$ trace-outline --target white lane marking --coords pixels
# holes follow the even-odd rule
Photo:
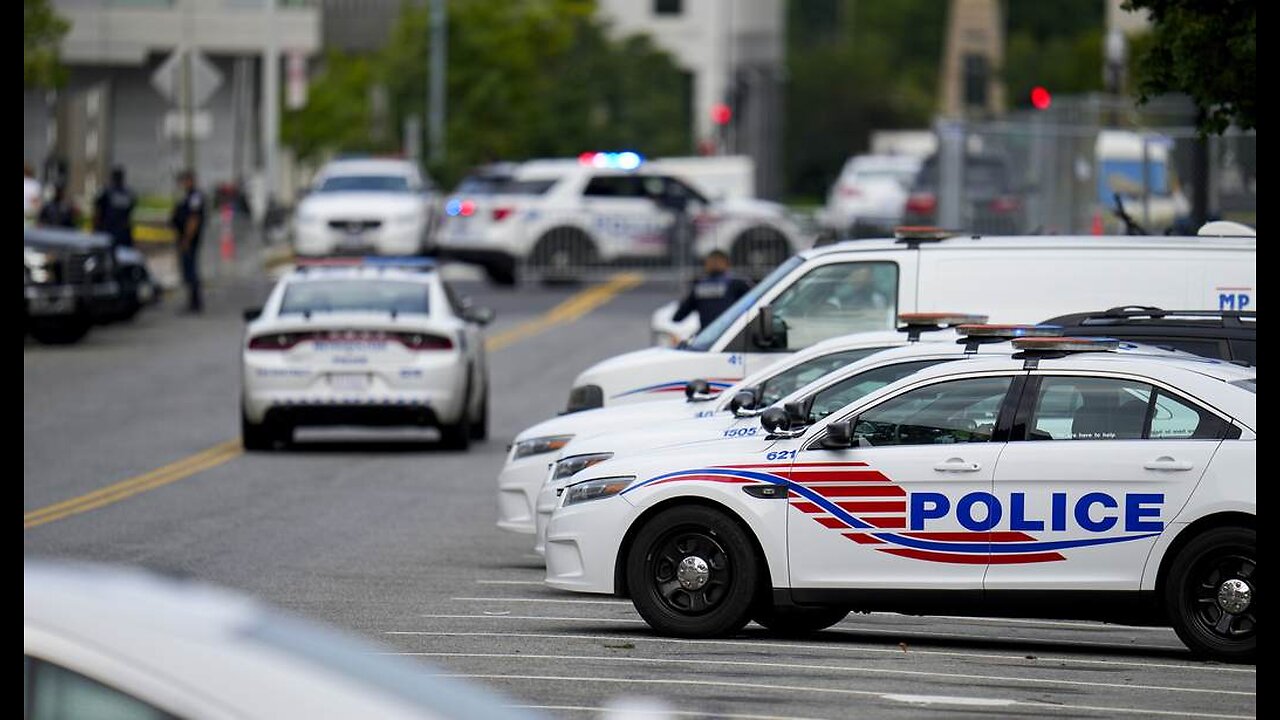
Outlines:
[[[640,682],[648,686],[662,685],[728,688],[754,690],[774,690],[792,693],[814,693],[868,697],[884,699],[884,694],[873,691],[826,687],[764,684],[757,682],[739,682],[681,679],[646,679],[638,682],[635,678],[623,678],[564,676],[450,673],[438,676],[486,680],[516,680],[585,683],[604,683],[634,685]],[[1074,713],[1084,711],[1103,713],[1109,717],[1126,714],[1181,717],[1186,717],[1189,713],[1184,710],[1166,710],[1125,707],[1074,705],[1025,701],[1016,701],[1016,707]],[[1195,717],[1219,720],[1251,720],[1255,715],[1229,715],[1198,712]]]
[[[883,698],[892,701],[926,705],[939,704],[954,706],[985,707],[1006,707],[1019,704],[1018,700],[998,698],[986,698],[951,696],[939,696],[904,694],[884,694]]]
[[[595,641],[603,640],[691,645],[720,645],[753,648],[813,650],[834,650],[901,655],[920,655],[972,659],[1009,660],[1026,664],[1064,663],[1151,669],[1166,669],[1233,673],[1256,674],[1256,668],[1210,665],[1159,663],[1052,656],[1038,656],[1030,660],[1024,655],[1007,655],[912,649],[906,652],[899,648],[870,647],[818,642],[806,643],[794,643],[766,641],[711,639],[689,639],[598,634],[534,633],[431,631],[384,631],[384,635],[447,637],[477,637],[565,639]]]
[[[391,653],[411,657],[427,657],[528,660],[532,659],[566,661],[652,664],[672,664],[694,666],[730,666],[748,668],[783,668],[806,671],[937,678],[1045,686],[1086,687],[1146,691],[1167,693],[1178,692],[1197,694],[1257,697],[1255,692],[1188,687],[1163,686],[1042,678],[1035,678],[866,667],[856,666],[719,659],[709,660],[674,658],[645,658],[616,655],[573,655],[514,653],[410,652]]]
[[[632,603],[628,600],[610,599],[591,600],[556,598],[495,597],[452,597],[451,601],[482,602],[542,603],[575,604],[611,605],[620,605],[631,607]]]
[[[521,585],[545,587],[545,582],[541,581],[507,580],[491,580],[481,579],[476,581],[477,584],[488,585]]]
[[[562,705],[509,705],[510,708],[560,712],[564,711],[592,713],[604,717],[611,712],[617,712],[617,708]],[[752,714],[728,713],[717,712],[713,717],[734,720],[820,720],[817,718],[788,715],[783,716]],[[635,713],[654,715],[658,719],[675,716],[684,717],[705,718],[709,717],[708,713],[701,711],[675,710],[668,708],[653,711],[648,713],[631,708],[627,708],[627,717],[633,717]]]
[[[1100,641],[1088,641],[1008,636],[964,634],[944,630],[934,631],[913,631],[901,630],[894,626],[859,627],[840,625],[839,631],[856,635],[879,634],[890,634],[903,637],[916,637],[933,640],[946,639],[969,639],[973,640],[1064,645],[1103,649],[1108,646]],[[552,616],[526,616],[508,615],[502,619],[572,622],[620,623],[629,624],[645,624],[643,620],[615,618],[595,618]],[[429,619],[492,619],[482,615],[446,614],[422,614],[417,617]],[[1146,646],[1156,650],[1166,650],[1172,648],[1165,646]]]
[[[526,620],[539,620],[585,622],[640,624],[645,624],[643,620],[635,619],[609,618],[550,617],[546,616],[527,616],[505,615],[497,619]],[[457,614],[422,614],[417,617],[432,619],[495,619],[494,616]]]

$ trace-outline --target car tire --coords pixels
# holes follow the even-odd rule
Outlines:
[[[490,282],[496,285],[509,287],[516,285],[518,279],[514,260],[488,260],[482,264],[483,269]]]
[[[792,248],[784,235],[774,228],[759,225],[742,232],[736,239],[731,248],[730,255],[733,266],[743,273],[757,279],[761,278],[791,256]]]
[[[834,607],[781,607],[770,604],[758,608],[751,618],[773,634],[785,636],[797,636],[810,634],[829,628],[844,619],[850,612],[848,608]]]
[[[487,440],[489,429],[489,408],[488,393],[487,388],[482,397],[480,404],[480,412],[479,416],[471,421],[469,428],[470,438],[475,441],[482,441]]]
[[[277,431],[266,423],[255,423],[249,420],[242,412],[241,423],[241,437],[242,447],[247,451],[268,451],[274,449],[276,442],[284,440],[283,433]]]
[[[626,559],[626,577],[636,611],[657,633],[668,636],[697,638],[722,636],[737,632],[748,622],[755,604],[761,576],[752,541],[747,532],[732,518],[723,512],[700,505],[686,505],[665,510],[648,521],[635,536]]]
[[[439,427],[440,435],[439,445],[445,449],[465,451],[469,449],[471,440],[470,424],[465,416],[456,424],[443,424]]]
[[[1164,587],[1165,610],[1179,637],[1196,655],[1227,662],[1254,662],[1256,655],[1256,529],[1241,527],[1221,527],[1208,530],[1194,538],[1179,551],[1169,568]]]
[[[587,234],[577,228],[564,227],[552,229],[543,234],[534,245],[529,260],[529,265],[539,276],[544,284],[560,284],[579,281],[582,277],[584,271],[598,264],[598,254],[595,245]]]
[[[33,338],[42,344],[53,345],[64,345],[77,343],[85,337],[92,327],[92,322],[86,317],[76,317],[54,322],[40,321],[33,321],[27,330]]]

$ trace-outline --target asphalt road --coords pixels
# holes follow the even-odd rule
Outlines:
[[[543,587],[540,561],[525,538],[497,531],[495,478],[511,436],[562,407],[573,376],[593,361],[646,344],[648,313],[668,298],[669,289],[642,285],[573,322],[543,328],[492,353],[493,438],[462,454],[389,437],[327,440],[280,452],[243,454],[226,442],[237,439],[239,311],[266,296],[267,278],[225,282],[211,291],[210,312],[199,318],[178,317],[171,306],[151,310],[129,325],[100,328],[75,347],[24,346],[24,513],[76,498],[129,478],[139,478],[124,495],[74,503],[24,530],[24,555],[142,565],[238,588],[283,607],[354,630],[399,652],[505,692],[516,703],[544,708],[553,716],[583,717],[621,695],[656,698],[685,717],[1102,717],[1129,716],[1255,717],[1257,668],[1193,661],[1171,631],[1074,622],[856,615],[810,640],[773,640],[754,625],[727,641],[683,641],[654,637],[626,601],[561,593]],[[491,335],[535,319],[581,288],[502,290],[467,282],[461,288],[499,313]]]

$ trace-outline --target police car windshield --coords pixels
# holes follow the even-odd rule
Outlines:
[[[279,315],[295,314],[349,312],[382,312],[398,314],[428,314],[428,291],[426,285],[417,282],[403,281],[356,279],[344,279],[303,280],[292,283],[286,288]]]
[[[402,175],[341,175],[325,178],[315,191],[320,193],[331,192],[406,192],[411,191],[408,178]]]
[[[754,306],[757,300],[805,261],[799,256],[794,256],[780,265],[726,310],[713,322],[705,327],[686,345],[685,349],[704,352],[708,351],[736,320]]]

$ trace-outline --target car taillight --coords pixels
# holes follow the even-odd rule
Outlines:
[[[1017,198],[1012,196],[1000,196],[990,200],[989,207],[991,211],[1003,213],[1016,211],[1019,206],[1019,202]]]
[[[283,351],[288,350],[303,342],[315,339],[315,333],[307,332],[299,333],[273,333],[252,337],[248,343],[248,348],[255,350],[264,350]]]
[[[861,191],[857,186],[849,185],[840,185],[840,196],[851,198],[861,196]]]
[[[513,213],[513,208],[507,207],[499,207],[492,210],[492,217],[493,221],[502,221]]]
[[[401,332],[394,333],[393,337],[409,350],[417,351],[448,350],[453,348],[453,341],[446,337],[424,333]]]
[[[937,204],[937,199],[935,194],[930,192],[913,193],[908,197],[905,208],[907,212],[921,214],[927,214],[935,211]]]

